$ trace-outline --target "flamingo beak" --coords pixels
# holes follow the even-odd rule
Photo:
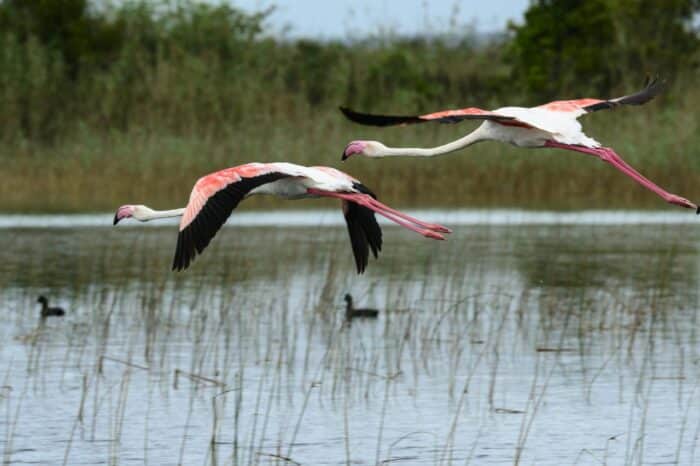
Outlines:
[[[341,161],[345,161],[353,155],[361,153],[365,150],[366,146],[366,141],[352,141],[344,149],[341,157]]]
[[[120,220],[133,216],[133,206],[127,205],[119,207],[115,214],[113,221],[113,225],[117,225]]]

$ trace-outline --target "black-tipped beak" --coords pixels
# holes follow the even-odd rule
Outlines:
[[[120,220],[119,216],[118,218],[118,213],[119,212],[115,213],[113,221],[113,225],[117,225],[117,224]]]
[[[346,154],[344,150],[341,156],[341,161],[344,161],[350,156],[346,155]]]
[[[699,215],[700,215],[700,206],[699,206],[696,211],[696,214]]]

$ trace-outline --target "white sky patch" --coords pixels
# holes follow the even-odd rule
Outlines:
[[[487,1],[465,0],[207,0],[211,3],[228,3],[247,12],[261,11],[275,5],[275,10],[267,22],[273,33],[294,38],[303,37],[325,39],[355,39],[380,34],[389,34],[401,36],[427,35],[459,32],[468,26],[478,33],[504,32],[508,21],[522,22],[524,12],[529,4],[528,0],[491,0]]]

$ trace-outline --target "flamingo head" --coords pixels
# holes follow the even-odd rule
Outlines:
[[[352,300],[352,296],[348,293],[346,294],[345,295],[344,299],[347,303],[351,303],[353,299]]]
[[[381,150],[385,148],[383,144],[377,141],[356,140],[350,142],[345,148],[342,154],[341,160],[344,161],[348,158],[354,155],[361,155],[369,157],[375,157],[380,155]]]
[[[123,205],[119,207],[114,216],[113,225],[115,225],[120,221],[125,218],[130,218],[132,217],[138,220],[142,220],[143,216],[148,208],[143,205]]]

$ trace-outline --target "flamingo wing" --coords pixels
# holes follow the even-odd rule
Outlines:
[[[342,205],[345,218],[358,273],[363,273],[368,263],[370,248],[375,258],[377,257],[382,245],[382,232],[377,222],[373,211],[363,206],[343,200]],[[376,199],[376,196],[368,189],[359,183],[355,183],[355,188],[364,193],[370,195]]]
[[[249,192],[262,185],[295,175],[281,171],[272,164],[252,163],[219,171],[200,178],[194,186],[180,224],[175,254],[172,267],[173,270],[185,270],[194,259],[197,254],[201,254],[233,211]]]
[[[640,91],[636,93],[609,100],[605,100],[583,107],[587,112],[591,112],[606,109],[611,109],[621,105],[641,105],[651,100],[661,93],[664,87],[665,82],[661,80],[657,76],[647,80],[645,87]]]
[[[372,126],[389,126],[424,123],[432,121],[436,121],[442,123],[455,123],[465,120],[483,120],[508,121],[516,119],[514,117],[474,107],[460,109],[440,111],[428,114],[408,116],[386,115],[373,114],[357,112],[346,107],[340,107],[341,112],[350,120],[356,123]]]
[[[587,98],[574,100],[570,100],[554,101],[538,107],[553,111],[576,113],[576,117],[599,110],[613,109],[621,105],[641,105],[646,103],[654,98],[661,93],[664,87],[664,82],[657,77],[647,80],[644,89],[636,93],[608,100]]]

